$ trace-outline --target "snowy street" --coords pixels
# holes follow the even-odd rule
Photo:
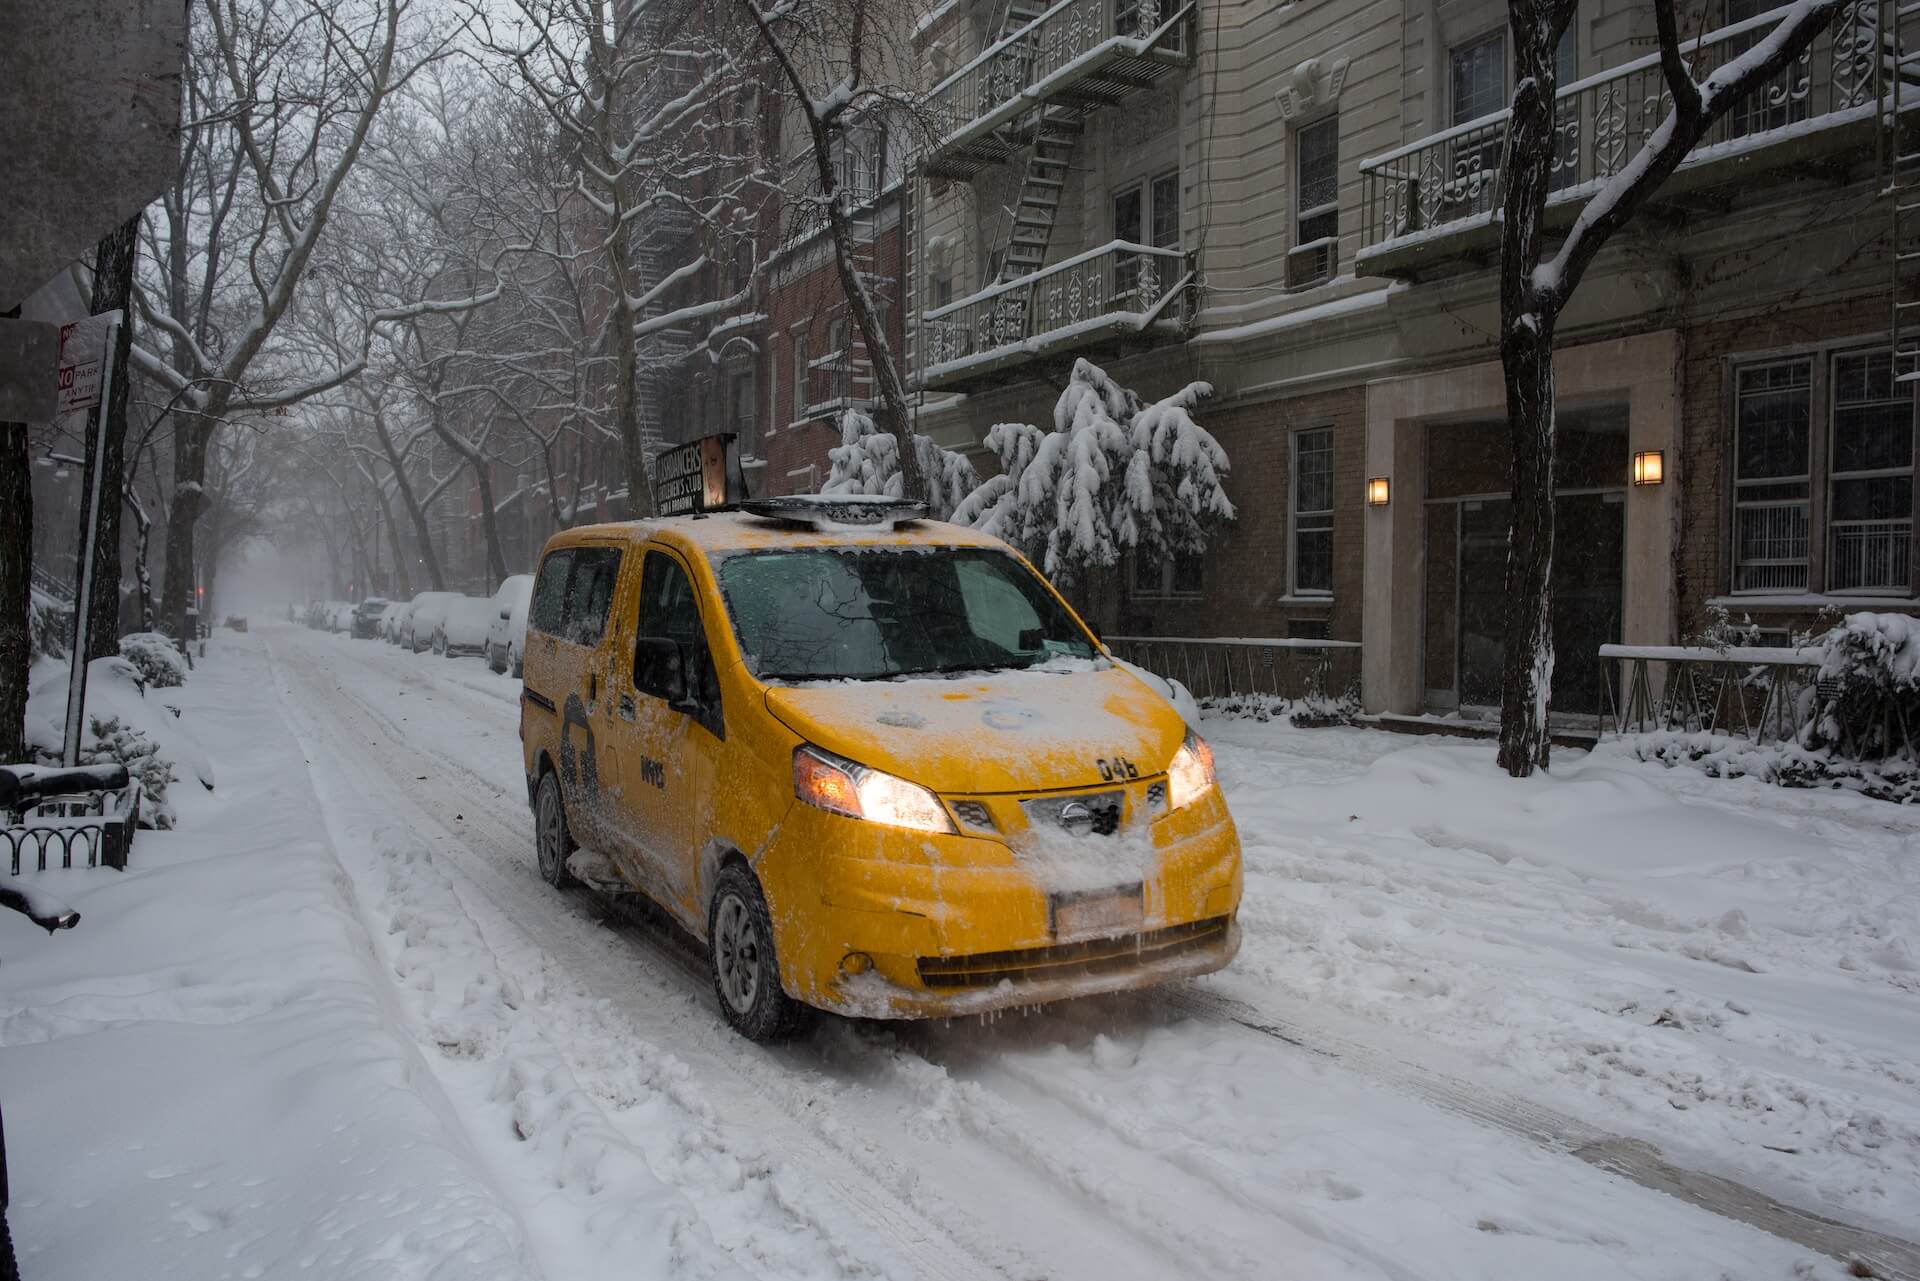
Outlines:
[[[606,1276],[1141,1278],[1174,1276],[1756,1278],[1846,1275],[1840,1256],[1875,1259],[1876,1275],[1916,1275],[1911,1225],[1920,1219],[1920,986],[1910,938],[1920,902],[1914,819],[1897,807],[1570,755],[1551,781],[1499,779],[1483,746],[1221,719],[1208,724],[1248,854],[1244,951],[1226,973],[1181,987],[980,1021],[905,1026],[825,1019],[800,1042],[770,1050],[745,1043],[720,1020],[700,953],[661,920],[538,880],[516,740],[518,683],[462,660],[272,625],[248,637],[223,634],[181,698],[220,770],[220,791],[181,800],[184,832],[143,834],[132,871],[61,881],[85,923],[55,941],[10,920],[0,938],[0,1039],[17,1237],[32,1278],[340,1276],[588,1278]],[[146,897],[178,907],[165,922],[131,912]],[[1770,1198],[1834,1222],[1774,1212]],[[120,1230],[88,1231],[105,1206]]]

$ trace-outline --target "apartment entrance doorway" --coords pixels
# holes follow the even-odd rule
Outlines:
[[[1498,713],[1509,604],[1505,585],[1511,506],[1505,493],[1506,424],[1482,422],[1431,424],[1428,430],[1427,568],[1425,669],[1428,706],[1486,718]],[[1561,410],[1557,450],[1556,535],[1551,584],[1555,655],[1553,707],[1558,714],[1597,716],[1605,697],[1596,653],[1600,645],[1620,640],[1623,614],[1627,449],[1625,405]]]

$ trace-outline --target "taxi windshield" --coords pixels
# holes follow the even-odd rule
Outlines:
[[[1096,652],[1090,637],[1031,571],[1011,556],[988,549],[823,547],[733,554],[718,563],[718,578],[748,666],[760,679],[879,679],[920,674],[1032,667],[1058,657],[1092,659]]]

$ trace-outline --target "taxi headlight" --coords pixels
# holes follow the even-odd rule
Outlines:
[[[1168,767],[1168,810],[1177,810],[1202,798],[1215,784],[1214,758],[1211,748],[1204,740],[1189,732],[1184,743],[1176,752]]]
[[[956,830],[942,805],[931,790],[884,772],[875,770],[815,748],[802,746],[795,751],[793,759],[795,795],[799,799],[820,808],[846,816],[919,831],[950,833]]]

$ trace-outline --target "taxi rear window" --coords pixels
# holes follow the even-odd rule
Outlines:
[[[574,644],[588,646],[596,645],[603,634],[623,554],[619,548],[582,547],[558,550],[545,558],[534,589],[528,620],[529,628]]]

